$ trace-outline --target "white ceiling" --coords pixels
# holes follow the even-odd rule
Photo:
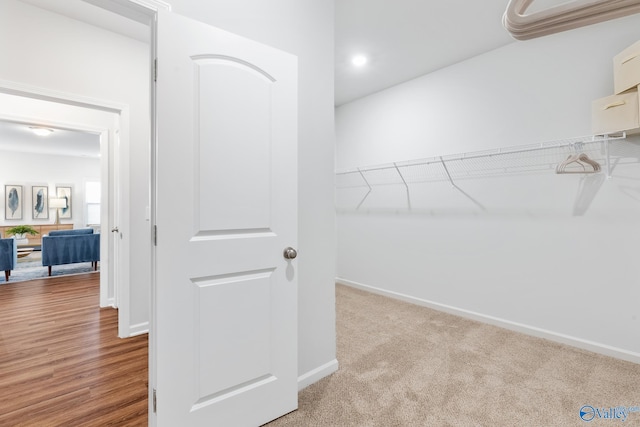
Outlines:
[[[55,131],[48,136],[42,137],[36,136],[29,127],[33,124],[17,123],[4,121],[0,121],[0,150],[7,151],[33,153],[67,156],[100,158],[100,148],[99,135],[84,132],[51,128]]]
[[[335,59],[335,104],[339,105],[381,90],[497,48],[514,41],[500,22],[509,0],[336,0]],[[369,56],[369,62],[365,67],[355,68],[350,61],[352,56],[359,53]]]
[[[509,0],[335,0],[335,104],[340,105],[497,48],[514,41],[503,27],[501,20]],[[96,7],[82,0],[21,0],[27,3],[142,41],[149,41],[149,30],[147,26]],[[364,54],[370,59],[366,67],[356,68],[350,63],[354,54]],[[14,137],[18,132],[3,124],[0,128],[0,141],[7,141],[6,132],[13,132]],[[64,135],[61,131],[58,135],[50,136],[48,141],[56,141]],[[40,141],[39,149],[44,149],[47,145]],[[546,4],[552,0],[539,0]]]
[[[500,23],[509,0],[335,0],[335,104],[339,105],[491,50],[514,41]],[[21,0],[27,3],[122,34],[137,40],[148,41],[150,32],[145,25],[96,7],[88,3],[96,0]],[[357,69],[351,65],[350,58],[358,52],[367,55],[371,61],[365,68]],[[559,0],[538,0],[534,3],[553,3]]]

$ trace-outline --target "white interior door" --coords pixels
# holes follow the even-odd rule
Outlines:
[[[157,45],[155,222],[158,231],[155,252],[154,323],[152,329],[152,386],[157,389],[155,423],[160,426],[258,426],[297,408],[297,296],[296,261],[283,257],[284,248],[297,246],[297,59],[291,55],[192,20],[160,10],[157,25]]]
[[[119,247],[120,243],[119,228],[120,208],[121,210],[120,197],[120,181],[119,177],[120,149],[120,139],[119,130],[115,130],[113,136],[109,158],[110,174],[111,179],[108,183],[108,187],[110,191],[107,191],[108,202],[105,208],[109,209],[107,225],[102,232],[108,242],[109,259],[112,260],[107,267],[110,279],[110,291],[114,307],[119,307],[119,288],[121,281],[119,274],[119,264],[121,263]]]
[[[100,165],[101,169],[100,190],[100,231],[101,235],[100,244],[100,252],[101,256],[100,263],[100,307],[104,307],[111,306],[117,309],[116,286],[116,279],[112,272],[116,260],[112,256],[112,246],[110,232],[110,223],[112,216],[111,209],[110,211],[113,184],[111,181],[113,178],[112,153],[112,147],[118,135],[118,120],[115,116],[113,128],[101,133],[100,140]]]

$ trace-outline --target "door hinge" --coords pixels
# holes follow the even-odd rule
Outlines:
[[[158,63],[157,59],[158,58],[154,59],[154,73],[153,71],[154,77],[154,82],[157,82],[158,68]]]
[[[156,246],[157,246],[157,225],[154,225],[153,228],[153,235],[152,237],[153,241],[153,245]]]
[[[157,413],[157,404],[156,389],[153,389],[152,396],[153,413]]]

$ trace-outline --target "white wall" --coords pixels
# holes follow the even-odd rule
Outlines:
[[[475,202],[446,183],[411,185],[409,209],[404,186],[378,186],[359,208],[355,209],[366,191],[338,190],[338,277],[347,283],[364,285],[385,293],[398,294],[422,303],[615,356],[640,362],[640,262],[640,229],[637,218],[640,213],[640,139],[634,138],[615,148],[614,158],[625,162],[615,166],[611,180],[579,175],[555,175],[552,169],[522,176],[465,179],[456,182]],[[590,134],[591,101],[613,93],[612,56],[640,38],[640,15],[525,42],[517,42],[340,107],[336,109],[337,163],[340,170],[369,165],[567,138]]]
[[[15,0],[0,0],[1,11],[0,16],[0,79],[29,85],[60,92],[73,94],[130,106],[130,145],[124,148],[129,154],[130,163],[123,165],[122,175],[129,184],[128,204],[129,208],[129,229],[121,229],[130,246],[130,324],[135,330],[148,322],[149,314],[150,268],[150,228],[145,216],[146,208],[149,204],[149,139],[150,124],[149,101],[149,47],[142,43],[32,6]]]
[[[169,2],[175,12],[204,22],[297,55],[299,62],[299,242],[299,372],[302,378],[300,383],[307,384],[337,368],[335,360],[335,298],[334,289],[335,267],[335,220],[333,179],[334,161],[333,60],[333,36],[334,2],[330,0],[223,0],[212,2],[193,0],[174,0]]]
[[[61,223],[73,223],[75,228],[86,227],[85,216],[84,186],[86,181],[100,181],[100,160],[87,158],[0,151],[0,157],[4,163],[0,175],[0,187],[4,195],[4,184],[23,185],[23,219],[10,221],[4,219],[4,214],[0,220],[0,225],[35,224],[39,225],[52,224],[55,220],[55,209],[49,209],[49,219],[32,219],[32,201],[31,186],[47,186],[50,195],[55,194],[56,185],[73,185],[72,204],[72,219],[60,219]]]

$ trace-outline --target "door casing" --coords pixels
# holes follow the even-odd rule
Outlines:
[[[105,112],[112,115],[112,119],[105,119],[102,125],[65,121],[58,118],[45,117],[37,115],[12,115],[0,112],[0,119],[19,122],[38,123],[54,127],[82,131],[100,135],[101,165],[101,182],[104,189],[101,196],[101,234],[110,238],[101,240],[101,252],[103,256],[101,262],[100,297],[100,307],[106,307],[110,306],[120,308],[118,319],[118,334],[121,338],[130,336],[129,327],[129,290],[128,280],[120,280],[114,275],[110,273],[110,266],[113,262],[114,244],[109,231],[116,220],[110,209],[110,192],[107,188],[113,188],[114,184],[113,178],[118,172],[113,170],[114,165],[110,160],[113,156],[116,133],[120,133],[122,140],[127,141],[128,134],[129,107],[123,104],[119,104],[108,101],[85,97],[73,94],[56,92],[46,89],[14,82],[0,80],[0,93],[18,96],[28,99],[40,100]],[[128,248],[122,248],[122,256],[128,256]]]

